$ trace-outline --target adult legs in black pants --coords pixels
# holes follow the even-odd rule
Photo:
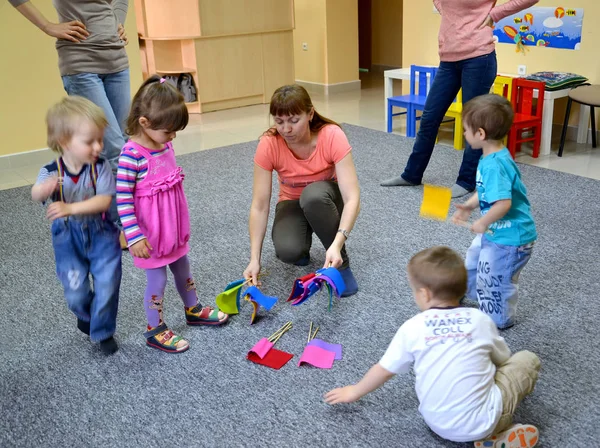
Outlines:
[[[344,206],[342,197],[337,183],[330,181],[313,182],[304,189],[299,200],[287,200],[279,202],[276,207],[272,236],[276,254],[279,259],[286,263],[301,265],[309,264],[309,254],[312,241],[312,234],[314,230],[326,250],[332,244],[336,236]],[[344,245],[341,251],[341,255],[343,262],[339,269],[346,286],[346,291],[341,296],[345,297],[354,294],[358,291],[358,286],[349,265],[349,259]]]
[[[489,93],[497,72],[496,54],[493,52],[487,55],[456,62],[441,62],[427,98],[413,150],[402,175],[383,181],[381,186],[414,186],[420,184],[425,170],[431,157],[440,125],[447,110],[462,87],[463,105],[474,97]],[[482,150],[474,150],[467,144],[457,180],[452,192],[454,197],[462,196],[475,189],[475,179],[477,166]]]

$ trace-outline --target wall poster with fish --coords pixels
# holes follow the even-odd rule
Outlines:
[[[583,17],[583,8],[575,8],[571,9],[559,6],[560,7],[531,7],[517,14],[504,18],[494,25],[494,39],[499,43],[517,44],[517,51],[525,51],[527,46],[532,46],[579,50],[581,42]]]

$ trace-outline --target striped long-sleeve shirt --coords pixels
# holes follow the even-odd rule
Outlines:
[[[132,245],[145,238],[138,224],[135,208],[134,195],[136,184],[146,177],[148,169],[148,160],[133,147],[126,145],[121,153],[119,160],[117,176],[116,196],[118,211],[123,227],[128,246]],[[172,149],[171,145],[166,145],[164,149],[158,151],[145,148],[154,158]]]

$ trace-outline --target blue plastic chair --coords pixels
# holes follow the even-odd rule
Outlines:
[[[437,67],[426,67],[411,65],[410,88],[410,94],[406,95],[390,97],[387,100],[388,113],[387,132],[392,133],[392,121],[394,116],[407,114],[406,131],[407,137],[415,137],[416,133],[416,122],[418,119],[416,116],[416,110],[423,110],[430,87],[437,71]],[[407,109],[406,111],[393,114],[392,112],[394,107]],[[430,81],[427,80],[427,75],[429,75]]]

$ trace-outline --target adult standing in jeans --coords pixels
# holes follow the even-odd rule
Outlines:
[[[441,24],[438,38],[439,46],[440,65],[429,92],[420,122],[420,126],[413,149],[403,173],[399,176],[383,181],[381,186],[415,186],[421,184],[423,175],[431,157],[441,122],[446,112],[462,87],[463,104],[475,97],[489,93],[497,73],[497,64],[492,26],[500,20],[536,4],[540,0],[511,0],[501,5],[496,6],[496,0],[432,0],[441,15]],[[456,183],[452,188],[452,197],[461,197],[474,190],[477,165],[482,153],[481,150],[474,150],[467,143]]]
[[[78,95],[86,98],[102,108],[109,123],[104,135],[104,145],[102,156],[109,161],[114,174],[116,174],[120,152],[127,139],[124,133],[124,128],[130,105],[130,83],[128,58],[124,47],[129,42],[123,25],[128,11],[128,0],[53,0],[53,4],[58,14],[59,23],[49,22],[29,0],[8,0],[12,5],[24,16],[46,34],[57,39],[56,46],[58,54],[59,68],[64,88],[68,95]],[[114,200],[111,212],[112,218],[118,219]]]
[[[349,296],[358,292],[358,285],[349,266],[349,259],[344,245],[355,223],[360,207],[360,196],[358,180],[348,140],[339,125],[317,113],[306,90],[298,85],[282,86],[274,92],[270,104],[270,112],[276,124],[264,133],[258,145],[254,160],[253,195],[249,220],[251,260],[243,276],[257,285],[261,264],[261,252],[266,231],[272,192],[272,172],[276,170],[279,180],[279,200],[276,207],[272,235],[276,255],[282,261],[300,266],[309,265],[313,230],[326,248],[324,267],[332,266],[338,268],[346,286],[343,296]]]

